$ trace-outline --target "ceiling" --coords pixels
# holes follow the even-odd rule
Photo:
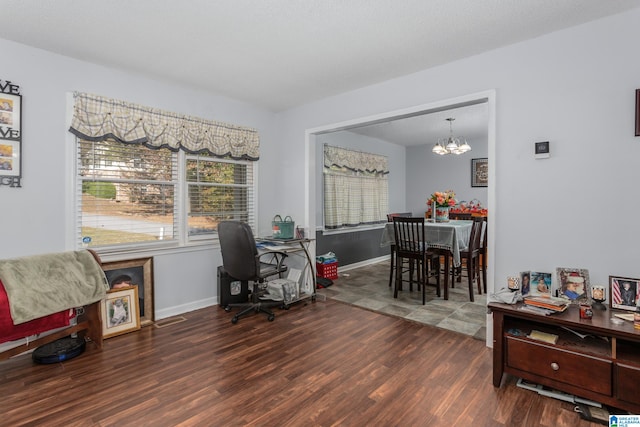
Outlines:
[[[449,136],[450,130],[447,118],[454,118],[451,127],[453,131],[453,135],[462,139],[465,138],[473,148],[474,142],[482,141],[486,145],[488,138],[488,102],[477,103],[477,104],[437,111],[406,118],[384,121],[380,123],[372,124],[349,129],[351,132],[407,147],[411,146],[426,145],[433,146],[439,139]]]
[[[0,37],[75,58],[222,95],[275,111],[279,111],[404,75],[640,6],[637,0],[298,0],[0,0]]]
[[[0,37],[74,58],[233,98],[277,112],[320,99],[370,85],[627,10],[640,6],[638,0],[301,0],[0,0]],[[350,131],[406,146],[431,144],[448,133],[447,117],[455,117],[454,134],[466,137],[470,142],[487,136],[486,104],[365,126]]]

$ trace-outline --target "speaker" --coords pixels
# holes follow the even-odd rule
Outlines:
[[[56,363],[73,358],[81,354],[85,350],[86,344],[84,338],[74,338],[70,336],[52,342],[36,348],[31,355],[34,362],[42,364],[49,364]]]
[[[230,304],[245,303],[249,300],[248,281],[240,281],[232,277],[225,271],[223,266],[218,266],[217,271],[217,287],[219,302],[220,306],[225,307]]]

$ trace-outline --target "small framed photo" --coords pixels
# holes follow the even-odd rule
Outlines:
[[[530,271],[520,272],[521,293],[524,297],[530,294],[530,285],[531,273]]]
[[[640,279],[627,278],[614,276],[609,276],[609,293],[610,307],[612,308],[631,311],[635,311],[640,298]]]
[[[558,296],[564,297],[574,302],[586,302],[591,294],[588,270],[584,269],[570,268],[557,268],[558,292]]]
[[[472,178],[471,187],[488,187],[488,158],[476,158],[471,160],[471,180]]]
[[[532,296],[546,296],[550,297],[554,295],[552,295],[552,273],[544,272],[530,272],[530,290],[529,294]]]
[[[152,324],[154,319],[153,286],[153,267],[152,258],[143,258],[121,261],[111,262],[102,264],[102,268],[108,281],[110,289],[117,289],[132,286],[138,287],[138,305],[141,325],[146,326]]]
[[[137,286],[129,286],[121,288],[109,290],[101,305],[103,338],[108,338],[130,332],[141,329],[138,304]]]

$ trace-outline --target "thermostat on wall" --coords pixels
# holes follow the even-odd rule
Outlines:
[[[536,142],[535,145],[535,158],[538,159],[549,158],[550,156],[549,141],[544,141],[546,142]]]

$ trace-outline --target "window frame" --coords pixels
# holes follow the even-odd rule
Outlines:
[[[217,233],[189,236],[188,221],[188,183],[186,177],[186,165],[188,157],[195,157],[180,150],[176,152],[177,172],[175,192],[175,218],[174,223],[177,229],[176,238],[164,241],[141,242],[135,243],[93,247],[91,249],[96,251],[105,262],[116,258],[120,255],[154,255],[195,250],[199,248],[206,249],[219,246]],[[73,167],[67,167],[67,204],[67,229],[65,246],[67,250],[78,250],[86,247],[82,244],[79,237],[81,233],[80,217],[78,210],[81,206],[81,180],[78,175],[80,158],[77,154],[78,137],[67,131],[66,143],[67,157]],[[248,173],[252,174],[251,195],[247,203],[247,209],[249,213],[249,225],[255,230],[257,226],[258,213],[257,209],[258,191],[258,161],[250,161],[218,158],[217,160],[227,163],[239,163],[246,164],[248,168]]]

